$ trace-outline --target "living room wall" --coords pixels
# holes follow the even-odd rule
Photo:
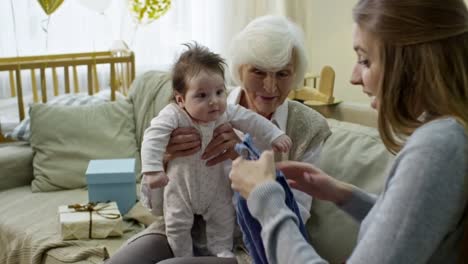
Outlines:
[[[353,86],[349,82],[352,69],[356,60],[356,56],[352,48],[352,34],[353,24],[351,10],[358,0],[329,0],[325,1],[321,0],[312,0],[311,2],[301,2],[307,6],[300,9],[308,11],[301,11],[296,9],[295,16],[300,15],[304,17],[304,20],[294,19],[305,28],[307,42],[309,46],[310,66],[311,71],[317,74],[324,65],[329,65],[333,67],[336,73],[335,88],[335,96],[345,101],[369,105],[369,100],[366,95],[362,94],[360,87]],[[468,0],[464,1],[468,4]]]
[[[352,47],[352,36],[353,24],[351,11],[357,0],[349,0],[345,1],[339,0],[327,0],[329,1],[314,0],[310,12],[310,16],[311,20],[308,24],[307,28],[308,42],[310,46],[310,69],[315,73],[319,73],[321,68],[325,65],[329,65],[333,67],[336,73],[335,86],[335,97],[342,100],[363,103],[369,103],[367,96],[363,95],[360,87],[353,86],[349,82],[351,72],[356,60],[356,56]]]

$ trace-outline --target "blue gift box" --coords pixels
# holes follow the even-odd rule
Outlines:
[[[102,202],[113,201],[117,202],[119,210],[122,215],[126,214],[134,205],[137,199],[136,194],[135,161],[134,157],[130,159],[111,159],[91,160],[88,165],[86,176],[87,181],[89,202]]]

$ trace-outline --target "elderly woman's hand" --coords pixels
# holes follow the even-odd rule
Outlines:
[[[241,141],[237,135],[234,131],[230,123],[226,123],[219,126],[214,130],[213,134],[213,138],[210,142],[205,149],[202,159],[209,159],[206,163],[207,166],[212,166],[224,161],[228,159],[232,160],[239,156],[234,149],[235,145]]]
[[[201,146],[201,142],[200,135],[197,129],[190,127],[185,127],[183,128],[178,128],[174,130],[171,134],[171,136],[167,146],[166,151],[164,158],[164,164],[176,158],[181,157],[188,156],[193,154],[200,150]]]
[[[230,174],[231,184],[232,189],[240,193],[242,197],[246,199],[248,198],[252,190],[258,185],[267,181],[273,181],[276,175],[275,168],[273,152],[271,151],[264,151],[260,157],[259,160],[253,161],[246,160],[240,157],[233,161],[232,165],[232,169]]]

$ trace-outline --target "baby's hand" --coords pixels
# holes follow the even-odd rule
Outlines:
[[[283,135],[275,139],[272,143],[272,147],[275,152],[288,152],[292,145],[292,142],[288,135]]]
[[[160,188],[166,186],[168,183],[169,179],[165,173],[166,172],[161,171],[159,172],[155,172],[145,173],[144,175],[146,179],[146,184],[152,189]]]

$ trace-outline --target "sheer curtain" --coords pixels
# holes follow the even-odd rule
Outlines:
[[[219,33],[226,24],[220,22],[223,14],[219,10],[223,9],[223,1],[211,0],[199,0],[195,1],[179,0],[173,0],[170,8],[167,13],[155,21],[146,25],[137,24],[132,17],[127,0],[111,0],[109,7],[102,13],[88,9],[77,0],[65,0],[61,6],[51,15],[47,16],[36,0],[5,0],[0,2],[0,57],[10,57],[49,54],[109,50],[116,40],[124,40],[135,53],[138,73],[151,69],[167,69],[184,46],[180,44],[194,40],[221,54],[225,48],[221,43],[227,43],[219,40],[225,35]],[[0,98],[10,97],[6,74],[2,74],[0,81]]]
[[[208,47],[212,50],[226,57],[230,41],[233,35],[243,28],[249,21],[258,16],[269,14],[279,14],[288,15],[292,1],[295,10],[300,10],[301,5],[306,4],[308,0],[289,1],[285,0],[198,0],[194,1],[184,0],[172,0],[171,8],[159,19],[147,25],[139,25],[133,19],[128,4],[128,0],[111,0],[108,8],[101,13],[87,8],[78,0],[65,0],[61,6],[51,15],[47,16],[36,0],[2,0],[0,4],[0,57],[9,57],[48,54],[110,50],[115,40],[124,40],[135,53],[137,66],[137,74],[150,69],[168,69],[183,48],[182,43],[196,41]],[[10,97],[9,90],[5,76],[0,75],[0,98]]]

